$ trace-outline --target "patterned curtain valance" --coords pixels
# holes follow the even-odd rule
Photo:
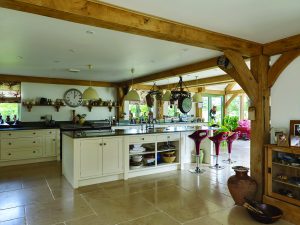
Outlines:
[[[21,83],[19,82],[1,82],[0,80],[0,103],[4,103],[2,102],[9,103],[20,103],[21,101]]]

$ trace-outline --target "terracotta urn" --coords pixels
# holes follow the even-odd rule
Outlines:
[[[245,198],[252,199],[250,200],[254,199],[257,191],[257,185],[256,181],[249,176],[248,175],[249,168],[241,166],[232,167],[236,174],[230,177],[227,182],[228,188],[232,197],[235,202],[236,205],[242,206],[245,202]]]

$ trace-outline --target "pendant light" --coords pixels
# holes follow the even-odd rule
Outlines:
[[[169,89],[169,78],[168,81],[168,91],[167,89],[162,98],[162,101],[170,101],[171,97],[171,91]]]
[[[133,80],[134,68],[131,69],[132,77],[132,88],[127,94],[124,98],[124,100],[131,101],[140,101],[140,97],[137,91],[137,89],[136,91],[133,87]]]
[[[94,88],[91,87],[91,80],[90,82],[90,87],[87,88],[83,93],[83,94],[82,98],[86,100],[95,100],[99,99],[99,96],[97,92]],[[92,65],[89,64],[88,67],[91,71],[92,68]]]
[[[193,102],[200,103],[202,103],[202,95],[200,93],[196,92],[193,96],[192,98]],[[197,77],[196,75],[196,83],[198,87],[198,82]]]

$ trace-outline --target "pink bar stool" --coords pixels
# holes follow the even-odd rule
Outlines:
[[[205,172],[205,170],[201,169],[200,166],[202,162],[200,162],[200,146],[202,141],[206,138],[207,138],[208,134],[208,130],[197,130],[192,134],[188,136],[190,138],[194,140],[196,148],[196,152],[195,156],[196,160],[196,167],[195,169],[191,169],[189,170],[190,172],[199,174]]]
[[[239,135],[239,132],[234,132],[234,133],[227,137],[226,142],[227,140],[228,154],[228,158],[227,160],[223,160],[223,162],[230,164],[235,163],[233,162],[236,162],[231,159],[232,145],[233,142],[238,139]]]
[[[228,136],[228,132],[222,132],[214,136],[208,138],[215,144],[216,158],[216,164],[214,166],[210,166],[211,169],[215,169],[219,170],[220,169],[224,169],[224,166],[220,166],[218,163],[218,159],[220,150],[220,146],[221,142],[225,141],[226,140]]]

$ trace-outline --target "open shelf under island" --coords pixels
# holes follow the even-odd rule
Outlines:
[[[82,186],[140,176],[173,170],[177,170],[183,168],[183,163],[190,163],[192,160],[192,153],[195,147],[193,141],[187,136],[199,129],[210,129],[206,127],[174,127],[169,129],[161,128],[146,130],[137,129],[117,130],[109,132],[86,131],[74,132],[64,132],[62,138],[62,166],[63,174],[74,189]],[[209,159],[213,150],[211,141],[207,138],[202,145]]]

